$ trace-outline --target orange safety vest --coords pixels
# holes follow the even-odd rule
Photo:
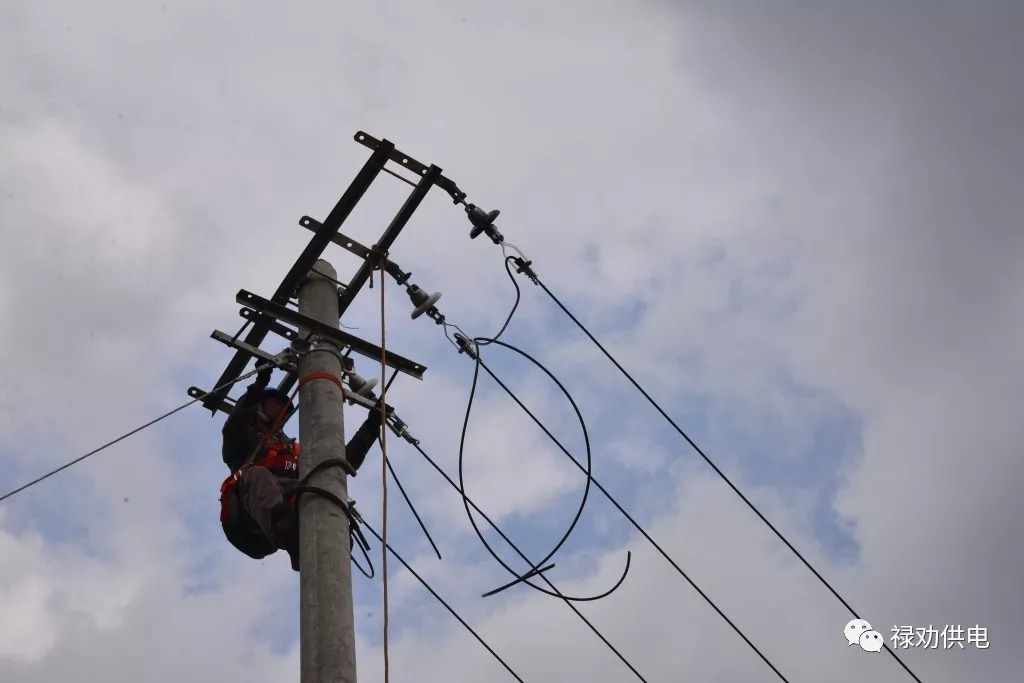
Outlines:
[[[229,517],[229,503],[241,474],[249,467],[261,466],[280,476],[298,478],[300,455],[300,446],[298,442],[288,443],[276,441],[268,446],[268,451],[265,457],[257,462],[247,464],[227,477],[221,485],[221,512],[220,519],[222,524],[227,524]]]

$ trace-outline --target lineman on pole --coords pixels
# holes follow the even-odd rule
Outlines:
[[[287,395],[276,388],[268,388],[274,365],[260,358],[256,367],[261,369],[256,380],[237,401],[222,429],[223,439],[222,458],[232,473],[221,485],[221,523],[227,538],[238,550],[255,559],[262,559],[282,548],[290,555],[292,570],[299,571],[298,515],[294,502],[287,494],[299,481],[299,443],[285,435],[279,426],[287,413],[295,410]],[[382,424],[380,411],[370,410],[366,419],[346,446],[346,458],[354,475],[378,438]]]

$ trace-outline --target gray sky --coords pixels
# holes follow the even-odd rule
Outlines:
[[[900,657],[927,683],[1016,680],[1024,621],[1020,588],[1024,421],[1017,394],[1024,375],[1024,273],[1019,266],[1024,165],[1019,3],[575,2],[503,6],[293,3],[287,11],[243,3],[27,3],[14,1],[0,13],[0,216],[7,256],[1,278],[0,494],[184,402],[188,385],[210,386],[231,354],[208,333],[238,329],[238,289],[270,295],[311,235],[297,224],[304,213],[323,219],[367,157],[351,135],[363,129],[444,170],[481,206],[501,209],[500,230],[532,258],[541,276],[887,641],[894,626],[988,628],[989,647],[899,649]],[[162,683],[229,677],[278,682],[298,680],[297,580],[283,555],[254,563],[229,547],[217,525],[220,421],[195,406],[0,505],[0,679],[31,683],[64,679]],[[528,285],[508,340],[535,354],[564,381],[585,413],[597,477],[790,681],[910,681],[893,658],[846,646],[846,611],[535,287]],[[773,672],[595,491],[577,530],[550,577],[569,595],[601,593],[616,581],[630,550],[631,574],[612,597],[580,607],[648,681],[775,681]],[[526,680],[637,680],[563,604],[522,587],[485,600],[478,596],[509,579],[474,537],[457,496],[410,450],[391,440],[390,457],[445,555],[438,562],[397,495],[389,496],[393,543]],[[545,555],[573,518],[584,479],[511,401],[484,382],[466,441],[468,493],[533,554]],[[497,330],[514,295],[496,246],[468,236],[468,222],[440,193],[430,197],[391,253],[423,288],[443,291],[442,312],[473,335]],[[392,399],[425,447],[453,476],[472,369],[430,322],[408,320],[408,303],[393,284],[388,290],[388,347],[429,365],[425,381],[398,380]],[[511,679],[458,624],[390,561],[390,658],[394,680]],[[494,365],[580,458],[583,439],[566,400],[543,374],[504,351],[492,350]],[[360,677],[378,681],[382,670],[380,581],[355,578]],[[400,205],[408,187],[382,177],[344,229],[370,245]],[[350,488],[369,521],[380,528],[380,453],[375,451]],[[380,339],[379,288],[366,292],[344,321],[370,340]],[[346,280],[358,263],[336,247],[327,256]]]

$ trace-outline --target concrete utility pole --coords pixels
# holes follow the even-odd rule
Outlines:
[[[353,599],[349,541],[349,522],[347,516],[326,498],[310,494],[300,497],[300,613],[301,683],[356,683],[356,672]],[[342,391],[330,380],[318,379],[305,384],[299,394],[299,439],[301,450],[300,476],[304,476],[319,463],[330,458],[345,458]],[[310,273],[310,278],[299,288],[299,313],[338,329],[339,323],[338,286],[316,273]],[[311,373],[326,372],[339,377],[343,366],[337,355],[326,352],[312,352],[299,359],[298,374],[301,379]],[[326,490],[348,502],[346,473],[337,466],[320,470],[308,483]],[[318,260],[314,269],[336,279],[336,270],[324,260]]]
[[[410,275],[386,258],[390,248],[433,186],[444,190],[456,204],[464,204],[477,232],[486,231],[480,220],[491,221],[496,211],[479,218],[480,209],[465,203],[466,194],[434,164],[428,166],[395,148],[392,142],[358,131],[354,140],[373,152],[322,224],[306,215],[298,223],[315,233],[269,300],[243,289],[235,296],[251,329],[243,340],[215,329],[212,338],[236,350],[212,392],[191,386],[187,392],[214,413],[230,413],[234,405],[226,399],[231,386],[254,355],[266,360],[275,358],[258,347],[271,331],[292,341],[295,349],[313,341],[312,352],[299,358],[297,372],[289,372],[278,388],[285,392],[304,378],[325,373],[303,385],[299,396],[300,476],[304,477],[325,460],[345,458],[342,390],[331,378],[340,378],[344,362],[337,352],[353,352],[421,380],[427,367],[389,350],[383,359],[383,349],[341,330],[339,319],[377,268],[383,268],[400,284],[406,284]],[[301,683],[356,683],[356,664],[349,517],[328,498],[311,494],[299,498]],[[416,183],[398,175],[414,188],[372,249],[341,233],[343,224],[380,174],[389,160],[418,176]],[[335,243],[363,260],[363,264],[339,293],[335,268],[320,258],[330,243]],[[307,483],[348,502],[346,473],[336,466],[320,470]],[[299,312],[286,305],[298,288]],[[294,337],[281,323],[300,328],[300,337]]]

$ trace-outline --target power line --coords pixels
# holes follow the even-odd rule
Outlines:
[[[494,374],[486,364],[478,356],[478,363],[545,433],[594,484],[642,535],[730,626],[782,681],[789,681],[768,658],[691,578],[601,484],[588,473],[586,468],[581,464],[575,458],[504,382]],[[538,361],[522,350],[500,341],[492,342],[518,353],[546,371]]]
[[[473,500],[469,498],[459,486],[435,460],[428,455],[418,443],[411,444],[419,453],[449,484],[499,535],[520,557],[524,561],[530,565],[535,566],[518,546],[509,538],[491,518],[487,516]],[[560,594],[552,582],[543,574],[538,574],[539,578],[546,583],[565,603],[630,670],[641,681],[646,683],[646,679],[638,671],[625,657],[569,599]]]
[[[581,506],[567,533],[553,551],[543,560],[536,564],[531,563],[531,569],[522,576],[516,575],[518,580],[541,592],[551,594],[525,580],[531,573],[536,573],[547,581],[539,567],[553,555],[565,541],[578,522],[592,482],[672,566],[736,632],[781,680],[788,683],[788,679],[779,670],[717,605],[682,569],[645,530],[592,475],[590,446],[584,419],[567,389],[546,367],[529,354],[497,339],[506,330],[521,300],[521,290],[509,266],[514,261],[520,272],[524,272],[534,280],[535,275],[519,249],[513,245],[507,245],[502,240],[501,245],[506,256],[505,264],[506,271],[516,290],[515,302],[499,333],[493,338],[470,338],[458,327],[446,322],[443,316],[437,315],[434,320],[443,327],[445,335],[460,353],[466,352],[475,362],[473,383],[460,443],[459,466],[460,484],[462,484],[463,462],[463,449],[470,409],[477,384],[479,368],[483,368],[587,477],[587,485]],[[583,428],[587,451],[587,467],[581,465],[520,399],[483,362],[479,347],[487,344],[496,344],[513,351],[527,359],[551,378],[567,397],[575,410]],[[471,524],[487,550],[502,566],[515,575],[514,571],[502,561],[487,543],[472,517],[467,503],[466,508]],[[519,258],[507,256],[506,245],[520,254]],[[449,326],[459,331],[454,340],[448,335]],[[469,500],[465,495],[464,487],[460,485],[458,490],[465,503]],[[618,583],[604,595],[616,590],[625,578],[625,573]],[[629,565],[629,556],[627,555],[627,573]]]
[[[528,262],[520,258],[506,256],[506,270],[516,289],[515,303],[504,324],[495,338],[471,338],[456,325],[446,322],[445,317],[433,306],[425,311],[438,325],[442,326],[445,336],[456,348],[459,353],[465,353],[475,360],[474,380],[466,416],[467,423],[480,367],[484,368],[493,379],[502,387],[545,433],[587,476],[587,492],[592,481],[617,508],[663,556],[676,570],[737,633],[783,682],[790,683],[781,672],[696,584],[629,513],[594,479],[590,470],[590,451],[585,422],[569,392],[554,375],[533,357],[517,348],[497,339],[507,328],[521,300],[521,291],[509,267],[510,262],[515,262],[520,271],[534,277]],[[581,422],[587,442],[588,462],[587,468],[580,464],[507,386],[483,363],[479,350],[484,344],[496,344],[517,352],[542,370],[557,384],[573,405]],[[465,422],[460,445],[459,465],[460,485],[456,485],[444,472],[435,466],[456,489],[463,498],[467,513],[474,530],[488,551],[502,566],[516,577],[516,582],[522,582],[543,593],[560,597],[578,612],[565,595],[551,593],[526,581],[528,577],[535,574],[551,585],[542,572],[551,567],[541,567],[565,541],[576,525],[582,512],[582,505],[568,532],[552,552],[543,561],[533,564],[520,552],[520,556],[532,566],[525,575],[517,575],[493,550],[483,536],[469,511],[469,500],[462,485],[463,471],[463,446],[466,434]],[[513,545],[494,523],[490,523],[506,541]],[[448,333],[448,327],[458,331],[453,340]],[[624,581],[625,576],[606,595],[616,589]],[[422,302],[414,298],[414,304],[422,306]],[[629,555],[627,555],[627,572],[629,567]]]
[[[204,399],[208,393],[193,399],[131,431],[61,466],[34,480],[7,493],[0,497],[1,502],[90,457],[151,426],[192,405]],[[209,393],[215,393],[253,375],[257,374],[259,370],[254,370],[222,385]]]
[[[489,235],[502,249],[505,259],[505,269],[516,288],[516,304],[518,305],[521,295],[521,290],[509,267],[509,262],[515,262],[518,272],[526,275],[531,281],[540,286],[558,307],[568,316],[662,416],[712,468],[741,499],[775,534],[831,593],[840,601],[855,618],[860,618],[859,614],[792,544],[735,485],[724,473],[680,427],[632,376],[540,279],[532,268],[532,263],[519,248],[506,242],[502,236],[490,225]],[[917,683],[922,682],[889,646],[883,642],[884,648]],[[509,257],[508,252],[509,247],[517,252],[519,257]],[[581,467],[563,447],[563,452],[570,456],[577,465]],[[500,384],[502,383],[488,370],[489,374]],[[501,385],[518,402],[508,388]],[[524,410],[528,410],[520,403]]]
[[[521,683],[526,683],[511,667],[458,613],[449,603],[445,600],[388,544],[382,538],[370,525],[360,518],[362,524],[384,547],[388,551],[430,592],[432,596],[450,612],[513,677]]]
[[[505,269],[515,289],[516,294],[514,302],[509,313],[506,318],[505,322],[496,334],[492,338],[479,340],[479,345],[487,345],[492,341],[497,341],[505,332],[518,309],[521,302],[521,289],[510,268],[510,264],[514,261],[514,257],[505,257]]]
[[[719,476],[794,554],[812,573],[855,618],[860,618],[859,614],[821,574],[811,564],[795,547],[739,489],[727,476],[659,405],[650,395],[560,300],[555,295],[538,277],[535,281],[552,300],[584,333],[676,431],[712,468]],[[883,643],[885,649],[917,683],[922,683],[919,679],[893,650],[887,644]],[[530,265],[520,258],[520,264]]]
[[[532,569],[520,577],[494,553],[480,534],[472,515],[468,515],[473,526],[494,558],[516,577],[516,581],[489,592],[484,597],[494,594],[519,582],[525,582],[525,578],[535,574],[551,588],[551,593],[530,584],[535,589],[561,599],[630,670],[640,680],[646,683],[646,679],[638,671],[625,657],[573,603],[574,600],[583,600],[588,598],[574,598],[566,596],[556,589],[553,583],[541,573],[552,567],[540,567],[543,563],[533,564],[521,550],[466,494],[464,488],[455,482],[419,445],[417,440],[406,438],[424,459],[434,468],[461,497],[466,505],[472,507]],[[512,319],[521,301],[521,291],[511,272],[507,259],[506,270],[516,290],[515,300],[503,325],[494,338],[486,343],[494,341],[504,333]],[[460,331],[457,326],[445,323],[444,316],[432,306],[423,311],[439,325],[443,326],[445,336],[458,348],[457,343],[448,336],[448,326]],[[415,305],[422,306],[429,297],[419,298],[413,293],[419,289],[406,284]],[[388,383],[389,387],[396,376],[394,373]],[[627,553],[627,572],[631,554]],[[621,579],[612,590],[622,583]],[[400,284],[404,284],[402,279],[398,279]]]
[[[610,589],[599,595],[587,597],[570,597],[560,593],[552,593],[532,583],[527,579],[554,567],[544,565],[564,544],[575,529],[581,517],[589,495],[592,463],[591,448],[585,420],[568,390],[551,373],[547,373],[558,386],[572,405],[582,428],[587,452],[587,482],[579,508],[567,531],[553,549],[541,560],[520,576],[495,553],[481,532],[466,502],[464,472],[465,444],[470,416],[475,397],[479,374],[479,361],[474,367],[474,375],[461,432],[458,459],[459,491],[462,496],[467,516],[474,531],[490,555],[516,578],[511,582],[485,594],[485,597],[498,593],[518,583],[523,583],[540,592],[550,596],[575,601],[591,601],[601,599],[608,596],[622,585],[630,568],[631,555],[627,552],[626,567],[621,577]],[[479,347],[497,342],[508,328],[521,303],[521,289],[510,268],[514,257],[505,257],[505,269],[516,291],[515,300],[499,331],[491,338],[478,337],[472,340],[476,351],[470,355],[479,360]],[[469,351],[458,342],[448,337],[447,328],[456,326],[439,321],[444,328],[445,334],[457,349]],[[469,342],[463,332],[463,339]]]
[[[350,546],[353,537],[358,537],[364,556],[369,560],[368,550],[369,546],[362,534],[360,527],[365,527],[382,545],[382,554],[389,552],[475,637],[520,683],[524,681],[443,598],[388,544],[386,540],[371,527],[356,509],[353,502],[346,503],[334,493],[319,487],[307,485],[308,481],[319,471],[332,467],[344,467],[345,461],[339,458],[323,460],[303,477],[296,486],[290,489],[290,495],[313,494],[324,498],[345,514],[349,521],[350,537]],[[369,579],[373,575],[363,571]],[[362,567],[356,561],[356,565],[362,571]],[[389,661],[385,660],[385,672]]]
[[[494,552],[479,529],[464,499],[467,515],[477,535],[489,553],[507,570],[516,578],[516,582],[521,582],[543,593],[554,596],[555,595],[531,583],[527,579],[530,575],[539,573],[540,569],[564,544],[575,529],[581,517],[589,495],[592,478],[592,455],[589,437],[585,421],[578,407],[568,391],[547,369],[540,366],[563,392],[571,404],[581,425],[587,453],[587,466],[585,470],[587,481],[579,507],[569,527],[557,544],[543,559],[536,563],[524,575],[518,575]],[[482,343],[493,343],[508,346],[496,338],[477,338],[472,341],[476,345],[474,375],[460,438],[458,464],[460,491],[464,492],[465,488],[464,472],[465,444],[469,420],[478,382],[479,372],[482,363],[479,348]],[[630,566],[630,557],[628,553],[626,569],[616,584],[606,592],[596,596],[585,598],[569,598],[580,601],[598,600],[611,594],[623,583]],[[499,334],[503,333],[512,317],[511,313]]]
[[[424,534],[439,560],[443,559],[439,550],[435,542],[397,475],[389,458],[384,461],[400,492],[402,495]],[[382,437],[378,437],[378,442],[383,445]]]

